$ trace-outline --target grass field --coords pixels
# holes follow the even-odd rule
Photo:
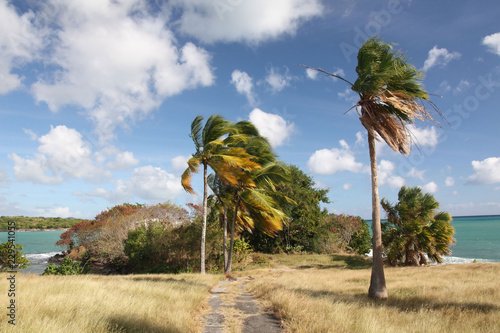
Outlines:
[[[63,332],[87,333],[116,332],[200,332],[202,328],[198,317],[206,307],[210,289],[223,279],[222,275],[202,275],[197,274],[163,275],[97,276],[58,276],[16,275],[16,323],[15,327],[7,322],[8,318],[6,314],[10,299],[7,294],[8,286],[7,274],[0,274],[0,302],[2,310],[0,332],[54,333]]]
[[[282,319],[286,332],[500,332],[500,264],[471,264],[400,268],[385,268],[389,299],[384,301],[374,301],[367,297],[370,274],[370,260],[359,256],[338,255],[258,255],[258,264],[246,263],[235,267],[234,276],[251,276],[252,280],[247,287]],[[4,310],[0,324],[0,332],[93,332],[201,332],[203,328],[200,322],[201,314],[206,311],[209,292],[225,276],[207,274],[104,276],[56,276],[16,275],[16,328],[7,323],[7,307],[9,303],[7,273],[0,275],[0,305]]]

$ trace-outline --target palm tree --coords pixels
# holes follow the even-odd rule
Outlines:
[[[352,90],[359,94],[359,100],[354,107],[358,112],[361,122],[368,134],[369,151],[371,172],[372,198],[373,261],[371,279],[368,295],[375,299],[388,297],[383,267],[381,227],[380,218],[380,203],[378,190],[377,163],[375,147],[375,140],[377,134],[394,150],[406,155],[410,152],[412,137],[407,125],[413,123],[415,119],[424,120],[434,120],[422,102],[427,101],[435,110],[440,112],[429,100],[428,94],[423,87],[421,81],[423,74],[406,61],[405,57],[397,51],[392,51],[392,45],[381,42],[377,36],[365,41],[358,53],[358,63],[356,70],[358,77],[354,83],[334,74],[329,73],[321,69],[311,68],[342,80],[350,85]]]
[[[192,175],[199,171],[200,166],[203,166],[203,177],[204,183],[202,224],[201,247],[200,255],[201,265],[200,269],[201,274],[205,274],[205,252],[206,232],[207,210],[207,171],[209,166],[213,169],[216,175],[225,183],[231,185],[236,185],[241,175],[245,172],[252,171],[259,168],[259,164],[253,161],[254,157],[250,155],[242,147],[235,147],[234,143],[244,139],[240,135],[229,136],[234,130],[233,124],[219,115],[212,115],[207,120],[203,127],[204,116],[197,116],[192,123],[190,136],[195,144],[196,151],[187,162],[188,167],[184,172],[181,179],[182,185],[185,190],[190,193],[196,194],[191,185]]]
[[[391,265],[403,263],[408,266],[417,266],[427,264],[427,258],[438,263],[442,263],[442,255],[447,255],[451,253],[449,246],[454,243],[453,235],[455,230],[451,225],[451,214],[444,212],[435,213],[439,206],[438,201],[430,194],[423,194],[420,187],[406,187],[402,186],[398,194],[399,203],[392,205],[384,198],[381,203],[383,208],[387,213],[388,222],[382,224],[383,234],[383,243],[388,260]]]

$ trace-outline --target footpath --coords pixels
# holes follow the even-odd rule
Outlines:
[[[242,333],[279,333],[283,331],[280,321],[278,318],[264,308],[257,299],[246,290],[246,285],[252,278],[248,276],[229,281],[221,281],[218,286],[212,290],[210,299],[208,303],[211,308],[211,312],[204,316],[205,322],[204,333],[217,333],[221,332]]]

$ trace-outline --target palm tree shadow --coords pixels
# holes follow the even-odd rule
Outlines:
[[[293,291],[315,298],[329,299],[333,302],[340,302],[348,304],[355,304],[363,306],[387,307],[397,309],[402,312],[418,312],[422,310],[429,310],[438,311],[448,309],[462,311],[469,311],[480,312],[486,314],[497,311],[500,311],[500,307],[492,304],[484,303],[465,302],[461,303],[455,302],[439,302],[428,298],[415,296],[409,297],[404,297],[392,296],[386,300],[375,300],[368,298],[366,294],[346,294],[338,293],[326,290],[294,289]]]
[[[349,255],[335,254],[330,256],[332,263],[330,264],[318,264],[312,263],[308,265],[302,265],[297,267],[297,269],[313,269],[311,268],[320,269],[332,269],[336,268],[351,269],[364,269],[372,267],[372,259],[370,258],[357,255]]]
[[[155,325],[150,323],[146,320],[137,318],[132,318],[128,316],[116,316],[108,319],[109,324],[110,328],[114,331],[128,333],[137,333],[141,332],[146,333],[179,333],[184,331],[177,327],[167,327]]]

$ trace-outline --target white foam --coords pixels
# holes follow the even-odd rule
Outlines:
[[[32,264],[43,263],[47,263],[49,258],[50,258],[57,254],[59,254],[62,252],[48,252],[50,253],[31,254],[26,254],[26,258],[30,260]]]

